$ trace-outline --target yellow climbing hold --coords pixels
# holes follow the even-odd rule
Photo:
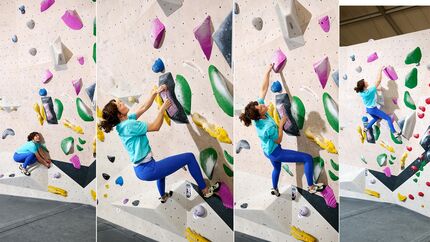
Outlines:
[[[364,192],[365,193],[371,196],[373,196],[379,198],[380,198],[380,193],[369,189],[365,189]]]
[[[92,145],[93,153],[93,157],[96,157],[96,137],[94,137]]]
[[[313,141],[323,149],[333,154],[338,154],[338,152],[334,144],[331,140],[326,139],[325,137],[321,137],[311,132],[309,128],[305,130],[305,136],[309,139]]]
[[[102,119],[103,113],[101,109],[97,106],[96,110],[97,116],[99,119]]]
[[[109,187],[109,184],[105,184],[106,189],[109,189],[110,185]]]
[[[90,192],[91,192],[91,196],[94,202],[95,200],[96,202],[96,193],[92,188]]]
[[[400,160],[401,169],[403,170],[405,167],[405,163],[408,156],[408,152],[405,152],[402,156]]]
[[[212,124],[207,121],[206,118],[201,115],[197,113],[193,113],[192,115],[192,119],[195,124],[200,128],[201,128],[206,131],[209,135],[217,139],[221,142],[229,144],[233,143],[232,142],[228,135],[227,131],[223,128],[222,127],[215,124]]]
[[[41,111],[40,107],[38,103],[35,103],[33,106],[34,111],[37,113],[37,117],[40,124],[41,125],[43,125],[44,119],[45,121],[44,116],[44,112],[41,112]]]
[[[399,193],[398,192],[398,196],[397,196],[400,202],[401,201],[403,202],[406,201],[407,197]]]
[[[360,136],[360,140],[362,144],[363,144],[366,138],[366,134],[360,125],[359,127],[358,125],[357,132],[358,132]]]
[[[185,238],[190,242],[210,242],[210,241],[196,232],[192,230],[188,227],[187,226],[185,233]]]
[[[268,107],[268,111],[267,111],[269,115],[270,116],[272,117],[277,125],[278,126],[279,126],[280,120],[280,118],[276,108],[275,107],[275,106],[271,101]]]
[[[69,128],[76,132],[76,133],[80,134],[84,134],[83,128],[79,126],[75,125],[71,123],[67,120],[67,119],[63,121],[64,126]]]
[[[289,227],[291,228],[290,232],[293,237],[298,240],[306,242],[315,242],[317,241],[316,238],[302,230],[294,226]]]
[[[380,142],[380,146],[388,150],[389,152],[394,153],[395,151],[393,147],[389,145],[382,141]]]
[[[53,186],[49,185],[48,188],[48,192],[50,192],[54,194],[60,195],[64,197],[67,197],[68,195],[67,191],[58,187]]]
[[[103,132],[97,124],[96,128],[97,132],[97,137],[99,141],[104,142],[105,138],[104,132]]]
[[[160,95],[158,93],[155,99],[156,104],[157,102],[158,108],[159,110],[163,103],[163,101]],[[163,114],[164,120],[170,127],[171,123],[171,120],[169,116],[168,117],[167,112],[166,112]],[[153,90],[157,90],[158,88],[159,87],[155,86],[154,85]]]
[[[107,196],[109,195],[105,193],[103,196],[105,198],[109,197]]]

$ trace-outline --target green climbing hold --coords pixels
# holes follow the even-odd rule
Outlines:
[[[93,25],[93,35],[96,36],[96,18],[94,18]]]
[[[221,109],[228,115],[233,118],[233,99],[232,95],[228,89],[225,79],[215,66],[211,65],[210,65],[208,69],[209,77],[211,84],[212,90],[216,100]]]
[[[420,177],[420,172],[417,172],[414,174],[418,177]]]
[[[411,71],[406,75],[405,80],[405,86],[411,89],[415,88],[417,86],[418,80],[418,73],[417,68],[413,68],[412,71]]]
[[[77,145],[77,149],[78,151],[82,151],[84,149],[79,145]]]
[[[380,130],[379,126],[375,125],[373,127],[373,131],[375,139],[376,142],[378,139],[379,139],[381,131]]]
[[[385,162],[386,164],[387,158],[387,154],[384,153],[377,156],[377,162],[380,167],[384,166]]]
[[[96,43],[94,43],[93,46],[93,55],[92,56],[95,63],[96,63]]]
[[[286,164],[285,164],[282,166],[285,171],[291,176],[294,176],[291,170],[290,170],[288,165]]]
[[[393,161],[394,160],[397,158],[393,155],[390,155],[390,157]]]
[[[94,120],[91,109],[86,105],[84,103],[81,99],[81,98],[78,97],[76,100],[77,111],[80,117],[85,121],[94,121]]]
[[[223,166],[224,170],[227,175],[227,176],[232,177],[233,175],[233,171],[225,164],[223,164]]]
[[[67,137],[61,141],[61,148],[65,155],[68,155],[72,153],[73,152],[74,142],[74,141],[73,137]]]
[[[83,145],[84,143],[85,145],[86,141],[80,138],[78,138],[79,143]]]
[[[213,171],[217,161],[218,155],[215,149],[210,147],[201,151],[199,156],[200,164],[204,172],[209,179],[212,179]]]
[[[179,102],[183,107],[186,114],[189,115],[191,114],[191,97],[192,95],[190,87],[186,79],[181,75],[176,75],[176,79],[175,92],[177,99]]]
[[[422,55],[420,47],[416,47],[413,51],[408,54],[405,60],[405,64],[419,64],[421,59]]]
[[[324,160],[320,157],[318,156],[313,158],[314,166],[314,172],[313,177],[314,183],[317,183],[318,180],[322,170],[323,170],[324,166]]]
[[[229,163],[233,165],[234,161],[234,159],[225,149],[224,152],[224,156],[225,158],[228,162]]]
[[[326,91],[323,95],[323,103],[326,117],[328,122],[333,129],[337,132],[339,132],[339,126],[338,111],[338,107],[334,100],[332,98]]]
[[[415,178],[412,180],[416,183],[419,181],[417,180],[419,179]]]
[[[337,164],[334,160],[330,159],[331,166],[332,166],[335,171],[339,171],[339,164]]]
[[[329,171],[329,178],[330,176],[331,180],[336,181],[340,178],[334,174],[330,169]]]
[[[394,165],[394,163],[390,158],[389,163],[390,165]]]
[[[291,110],[293,117],[297,123],[299,129],[302,129],[304,125],[305,117],[305,108],[303,103],[299,97],[293,95],[292,102]]]
[[[404,96],[404,102],[407,107],[413,110],[416,110],[416,106],[413,99],[412,98],[409,92],[407,91],[405,91]]]
[[[390,133],[391,140],[396,144],[403,144],[403,143],[400,136],[396,138],[393,134],[394,133]]]
[[[64,108],[62,103],[59,99],[55,99],[54,102],[54,111],[56,115],[57,120],[60,120],[62,116],[63,110]]]

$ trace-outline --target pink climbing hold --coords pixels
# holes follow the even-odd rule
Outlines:
[[[330,68],[330,64],[327,56],[325,58],[318,62],[314,64],[313,63],[314,70],[316,73],[318,77],[323,89],[325,88],[329,76]]]
[[[422,196],[423,198],[424,194],[423,192],[419,192],[418,194],[421,198]]]
[[[417,167],[413,165],[412,167],[411,165],[411,170],[415,171],[414,172],[418,171],[418,168]]]
[[[231,192],[229,188],[224,182],[220,182],[220,187],[218,191],[218,195],[221,199],[221,202],[222,200],[224,206],[231,209],[233,208],[233,197]]]
[[[73,164],[74,168],[79,169],[80,169],[81,165],[79,157],[77,155],[73,155],[70,159],[71,163]]]
[[[392,98],[393,103],[396,105],[398,104],[398,98],[396,97],[397,98]]]
[[[275,72],[277,73],[281,72],[284,67],[286,63],[287,59],[286,55],[279,49],[277,50],[276,50],[274,54],[272,59],[273,67],[272,67]]]
[[[52,6],[55,2],[55,0],[43,0],[42,2],[41,0],[40,7],[40,11],[43,12]]]
[[[423,106],[419,106],[419,109],[423,112],[427,111],[425,110],[427,109]]]
[[[42,82],[44,83],[44,84],[48,82],[52,79],[53,76],[52,71],[51,73],[49,69],[46,69],[44,74]]]
[[[430,187],[430,182],[426,182],[426,185]]]
[[[325,32],[329,32],[330,28],[330,21],[329,16],[326,15],[326,16],[321,17],[318,21],[318,22],[320,26],[323,30]]]
[[[209,60],[211,55],[213,43],[212,37],[211,18],[210,16],[207,16],[204,20],[199,26],[195,27],[193,31],[194,33],[195,38],[197,39],[199,43],[201,48],[205,55],[207,60]]]
[[[376,52],[375,52],[371,54],[370,54],[367,59],[368,64],[369,63],[374,61],[378,59],[378,56]]]
[[[425,103],[426,101],[426,104],[430,105],[430,98],[426,98]]]
[[[412,147],[408,146],[406,147],[409,152],[412,151]]]
[[[151,38],[153,45],[153,47],[157,49],[161,47],[162,42],[165,32],[165,27],[163,23],[157,18],[156,18],[152,21],[151,34]]]
[[[72,83],[76,93],[76,95],[79,95],[80,92],[83,84],[82,82],[82,78],[81,78],[77,80],[72,80]]]
[[[321,190],[321,193],[323,196],[325,200],[327,206],[332,208],[336,208],[337,207],[337,203],[336,198],[333,191],[329,185],[328,184],[322,192]]]
[[[418,139],[420,136],[418,133],[413,135],[415,139],[416,137]]]
[[[397,74],[392,66],[386,66],[383,70],[384,74],[391,80],[397,80],[398,78]]]
[[[391,175],[391,171],[389,167],[385,167],[383,171],[384,171],[384,173],[387,177],[391,177],[392,173]]]
[[[67,10],[62,17],[61,17],[64,23],[70,28],[74,30],[80,30],[83,26],[82,20],[76,11],[77,10]]]
[[[417,115],[420,119],[424,118],[425,114],[423,113],[418,113]]]
[[[77,61],[78,61],[80,65],[84,65],[84,57],[83,56],[79,56],[77,59]]]
[[[414,196],[411,194],[408,195],[409,199],[414,200]]]

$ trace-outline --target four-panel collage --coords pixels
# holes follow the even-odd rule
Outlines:
[[[421,242],[430,241],[430,174],[426,166],[430,159],[430,77],[430,6],[392,5],[388,2],[365,5],[342,4],[337,0],[216,0],[5,0],[0,3],[0,241],[123,242],[152,241],[227,242],[301,241],[310,242],[412,241]]]

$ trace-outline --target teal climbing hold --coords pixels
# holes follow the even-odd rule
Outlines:
[[[338,111],[338,107],[337,105],[330,95],[326,91],[323,95],[323,104],[325,112],[326,117],[328,122],[333,129],[337,132],[339,132],[339,126]]]
[[[405,60],[405,64],[419,64],[421,59],[422,55],[420,47],[416,47],[413,51],[408,54]]]
[[[81,99],[81,98],[78,97],[76,100],[77,111],[82,120],[89,122],[87,121],[94,121],[94,120],[91,109],[86,105],[84,103]]]
[[[324,160],[320,157],[318,156],[313,158],[314,166],[314,172],[313,177],[314,183],[317,183],[318,180],[322,170],[323,170],[324,166]]]
[[[57,120],[60,120],[62,116],[63,110],[64,108],[62,103],[59,99],[55,99],[53,104],[54,108],[54,111],[56,115]]]
[[[340,178],[336,175],[330,170],[328,171],[329,175],[329,178],[330,176],[331,180],[336,181]]]
[[[416,107],[415,103],[410,94],[409,91],[405,91],[404,96],[404,102],[407,107],[413,110],[416,110]]]
[[[225,159],[229,162],[227,163],[230,163],[232,166],[234,162],[234,158],[225,150],[224,151],[224,155]]]
[[[218,157],[218,155],[215,149],[211,147],[201,151],[199,156],[200,164],[204,172],[209,179],[212,179],[213,171],[217,161]]]
[[[227,175],[227,176],[232,177],[233,175],[233,171],[225,164],[223,164],[223,166],[224,170]]]
[[[405,80],[405,86],[411,89],[415,88],[417,86],[418,80],[418,73],[417,68],[414,68],[406,75]]]
[[[300,98],[296,96],[293,96],[292,101],[291,111],[294,119],[295,119],[299,128],[299,129],[303,129],[305,118],[305,113],[306,113],[304,105]]]
[[[225,113],[231,117],[233,117],[233,99],[232,95],[228,89],[226,82],[226,81],[222,75],[215,66],[211,65],[210,65],[208,69],[209,76],[213,93],[217,102],[220,107]]]
[[[387,154],[384,153],[377,156],[377,162],[380,167],[381,167],[386,163],[387,159]]]
[[[191,99],[192,93],[189,85],[187,81],[183,76],[178,74],[176,77],[175,93],[178,101],[183,107],[186,114],[189,115],[191,114]]]
[[[73,153],[74,141],[73,137],[67,137],[61,141],[61,148],[65,155],[69,155],[69,154]]]
[[[288,165],[286,164],[285,163],[282,167],[290,176],[294,176],[291,170],[290,170]]]
[[[337,164],[334,160],[330,159],[331,166],[332,166],[335,171],[339,171],[339,164]]]

